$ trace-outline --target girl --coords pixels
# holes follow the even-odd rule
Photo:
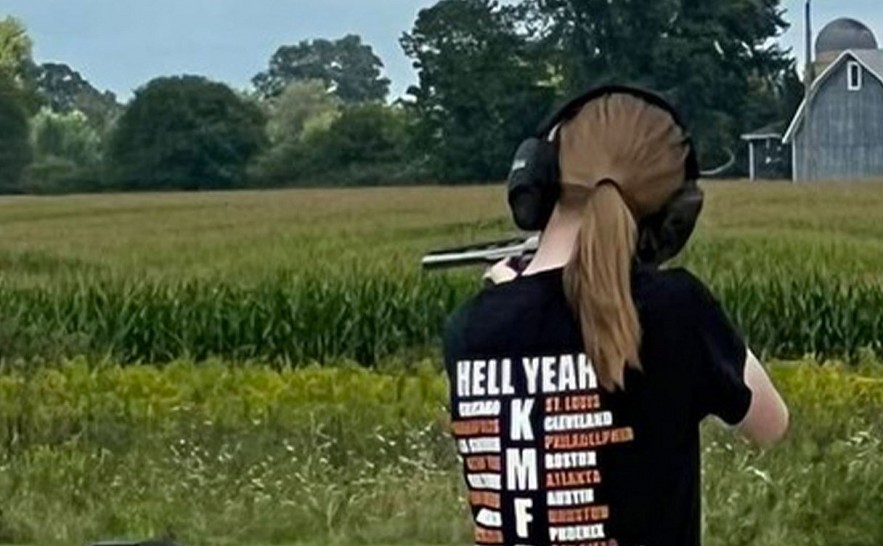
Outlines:
[[[639,258],[644,227],[691,181],[691,143],[670,107],[642,92],[618,88],[579,101],[544,137],[554,143],[557,193],[535,257],[522,272],[500,264],[490,274],[497,284],[487,288],[457,311],[446,328],[444,353],[450,384],[452,429],[463,464],[478,545],[689,546],[700,545],[700,468],[699,423],[713,415],[762,446],[771,446],[786,433],[788,410],[762,367],[730,323],[716,300],[698,279],[684,269],[659,270]]]

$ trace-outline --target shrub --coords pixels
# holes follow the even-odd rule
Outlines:
[[[22,192],[30,194],[63,194],[100,191],[107,188],[106,175],[102,166],[82,166],[62,158],[52,157],[47,157],[32,164],[25,172],[20,185]]]
[[[264,116],[257,106],[239,97],[225,85],[194,76],[155,79],[137,91],[135,97],[119,120],[112,136],[109,153],[110,164],[116,184],[125,189],[184,189],[189,190],[236,187],[244,184],[247,165],[265,145]]]

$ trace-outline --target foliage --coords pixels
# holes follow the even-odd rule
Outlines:
[[[27,75],[27,67],[32,61],[32,49],[33,45],[22,22],[10,16],[0,21],[0,73],[11,78],[18,84],[22,84]]]
[[[430,8],[421,10],[413,30],[401,39],[402,46],[418,71],[420,84],[409,89],[418,123],[412,136],[412,145],[416,155],[425,159],[432,174],[441,180],[461,182],[504,179],[515,150],[522,139],[530,135],[549,110],[555,93],[554,87],[543,82],[548,79],[547,66],[519,33],[518,12],[510,7],[500,7],[497,2],[489,0],[444,0]]]
[[[271,58],[268,69],[256,75],[252,81],[258,92],[265,98],[277,96],[291,83],[299,81],[319,80],[324,82],[326,89],[347,103],[382,101],[388,95],[390,81],[381,75],[383,64],[370,45],[363,44],[360,36],[349,35],[337,40],[318,39],[280,47]]]
[[[271,145],[281,145],[300,140],[307,134],[314,131],[327,130],[340,113],[340,103],[333,94],[329,94],[321,80],[297,81],[287,86],[279,96],[267,100],[268,112],[267,130]]]
[[[185,189],[189,190],[234,187],[243,183],[248,162],[261,150],[265,142],[263,115],[258,108],[240,98],[226,86],[197,76],[156,79],[137,91],[114,131],[110,145],[109,158],[117,184],[126,189]]]
[[[255,178],[278,185],[290,184],[309,185],[321,180],[321,185],[375,185],[413,181],[414,173],[408,170],[407,143],[407,113],[398,108],[374,104],[366,104],[348,107],[339,112],[326,114],[325,118],[313,118],[310,130],[299,139],[287,139],[271,149],[259,164]],[[327,129],[320,127],[328,119]]]
[[[83,193],[104,191],[108,189],[108,184],[105,170],[102,165],[88,166],[81,166],[68,159],[49,156],[31,164],[25,172],[20,183],[21,192],[33,195],[54,195]]]
[[[318,80],[291,83],[280,96],[262,101],[268,115],[267,130],[270,144],[264,153],[255,163],[249,177],[252,185],[288,185],[302,179],[314,170],[313,164],[320,153],[309,141],[317,133],[328,131],[331,125],[341,114],[340,100],[326,90],[324,83]]]
[[[90,125],[87,116],[79,111],[75,110],[67,114],[58,114],[44,107],[31,122],[31,132],[32,144],[35,156],[38,161],[53,158],[68,160],[75,166],[96,166],[100,164],[102,159],[102,144],[100,134]]]
[[[18,193],[21,189],[19,184],[22,173],[32,159],[32,154],[29,143],[28,114],[26,108],[26,99],[23,93],[8,74],[0,72],[0,193]]]
[[[80,73],[63,63],[44,63],[37,67],[35,76],[37,91],[46,101],[53,112],[66,114],[77,111],[82,112],[96,129],[103,132],[108,129],[110,124],[120,113],[122,108],[118,103],[115,95],[109,91],[101,92],[94,88]]]
[[[140,91],[170,103],[154,108],[130,108],[123,128],[112,130],[122,110],[112,93],[98,91],[80,74],[64,63],[36,64],[32,58],[32,44],[22,23],[10,17],[0,22],[0,71],[8,74],[19,88],[25,109],[33,116],[44,102],[56,113],[83,112],[102,137],[114,130],[108,172],[117,189],[204,189],[246,186],[287,185],[366,185],[414,183],[428,179],[455,183],[503,180],[515,149],[561,99],[602,83],[633,83],[658,90],[679,107],[695,135],[703,166],[719,165],[734,151],[739,171],[744,171],[747,153],[738,135],[791,117],[803,93],[793,58],[770,41],[786,30],[780,0],[728,0],[720,2],[641,0],[629,2],[542,0],[443,0],[420,12],[414,26],[399,42],[418,72],[419,81],[400,102],[408,115],[395,108],[373,120],[380,124],[359,156],[370,156],[369,147],[384,142],[384,155],[397,158],[329,163],[327,143],[346,138],[359,119],[347,119],[348,127],[330,130],[342,106],[380,104],[388,97],[390,81],[383,76],[383,62],[358,35],[304,41],[278,48],[266,68],[252,80],[269,118],[265,130],[272,146],[265,148],[255,107],[244,100],[237,107],[218,83],[211,100],[208,81],[201,92],[191,85],[189,92],[205,101],[177,100],[175,92],[161,93],[159,82],[186,84],[187,78],[161,78]],[[104,188],[104,172],[65,171],[66,158],[41,161],[16,191],[83,191]],[[11,163],[11,171],[21,171],[19,163]]]
[[[97,366],[78,360],[31,371],[10,370],[0,376],[0,493],[5,500],[0,519],[0,541],[47,544],[91,543],[109,536],[153,536],[170,531],[187,544],[283,544],[287,543],[386,544],[465,544],[471,539],[464,490],[445,415],[447,384],[431,362],[412,363],[406,372],[394,361],[385,372],[368,372],[350,364],[275,372],[259,365],[177,362],[162,368]],[[856,374],[831,365],[823,368],[791,363],[774,365],[773,373],[790,404],[793,424],[789,440],[775,451],[760,453],[738,442],[729,431],[709,423],[704,432],[705,542],[717,546],[747,546],[847,544],[873,546],[883,541],[883,527],[873,508],[883,503],[883,375],[878,363]]]
[[[309,139],[310,143],[318,148],[321,162],[320,166],[330,170],[339,165],[343,165],[392,162],[404,160],[404,152],[406,123],[404,112],[378,105],[363,105],[346,109],[339,118],[332,122],[327,131],[314,133]]]
[[[35,115],[42,100],[57,113],[83,112],[101,136],[113,131],[106,172],[65,171],[66,158],[41,161],[18,191],[82,191],[105,188],[105,177],[118,189],[197,189],[297,185],[366,185],[415,183],[429,179],[455,183],[503,180],[514,151],[561,99],[602,83],[633,83],[661,91],[685,114],[705,166],[720,165],[733,151],[743,172],[747,153],[738,135],[791,117],[802,94],[794,59],[770,42],[786,29],[779,0],[728,0],[720,2],[638,0],[631,2],[540,0],[443,0],[420,12],[414,26],[399,42],[420,76],[398,107],[385,112],[358,109],[346,120],[336,119],[343,107],[383,103],[389,92],[390,81],[382,75],[383,62],[357,34],[334,40],[314,39],[280,47],[252,82],[269,120],[263,129],[254,104],[241,98],[235,107],[229,91],[207,81],[200,92],[193,78],[161,78],[140,90],[120,129],[112,129],[122,111],[112,93],[100,92],[69,66],[61,63],[35,64],[31,57],[31,43],[22,24],[11,17],[0,23],[0,72],[8,72],[21,90],[26,111]],[[364,150],[346,152],[361,159],[333,163],[328,158],[341,154],[329,143],[345,141],[366,127],[370,116],[374,125]],[[175,81],[201,100],[177,100],[176,91],[168,91]],[[153,108],[138,104],[140,95],[155,97]],[[366,159],[379,144],[382,157]]]
[[[779,0],[729,0],[716,2],[665,0],[643,0],[632,2],[541,0],[526,0],[537,39],[544,44],[547,59],[551,59],[569,94],[575,94],[600,84],[614,82],[634,83],[661,91],[679,107],[696,136],[704,164],[719,164],[726,155],[725,149],[739,150],[739,135],[790,116],[794,111],[784,112],[802,94],[790,82],[796,75],[793,62],[779,46],[769,43],[786,29]]]

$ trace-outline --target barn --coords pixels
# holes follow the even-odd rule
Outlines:
[[[862,23],[852,19],[838,19],[827,25],[821,32],[816,42],[816,60],[813,65],[815,77],[808,93],[785,133],[783,143],[791,145],[793,169],[792,174],[795,181],[883,179],[883,54],[872,31]]]

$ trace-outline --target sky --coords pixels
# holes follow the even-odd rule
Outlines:
[[[128,99],[135,88],[160,75],[199,74],[243,89],[248,87],[251,77],[266,67],[273,52],[281,45],[317,38],[339,38],[348,33],[360,34],[384,61],[386,74],[392,81],[392,98],[402,95],[417,80],[410,61],[403,53],[398,41],[402,34],[411,29],[419,10],[434,4],[432,0],[5,0],[0,0],[0,18],[11,15],[24,21],[34,42],[34,57],[39,62],[62,62],[70,65],[100,90],[110,89],[123,100]],[[861,20],[871,27],[883,43],[883,0],[814,0],[814,25],[816,32],[831,19],[847,16]],[[803,64],[803,0],[784,0],[785,18],[793,26],[781,39],[782,46],[792,48]]]

